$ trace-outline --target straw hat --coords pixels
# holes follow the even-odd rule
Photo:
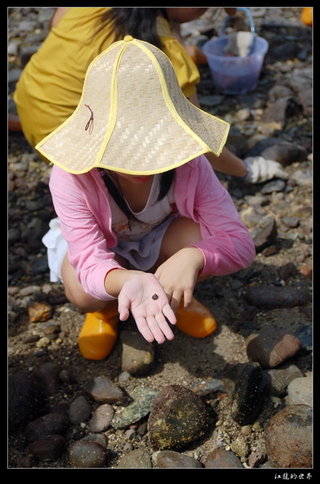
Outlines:
[[[204,153],[211,151],[218,156],[225,143],[229,129],[228,123],[201,110],[187,100],[180,89],[173,67],[165,54],[152,44],[126,36],[124,40],[115,42],[92,61],[86,73],[82,95],[79,103],[73,114],[49,135],[36,145],[36,149],[51,162],[71,173],[77,174],[84,173],[95,167],[103,168],[128,174],[146,175],[164,172],[177,167]]]

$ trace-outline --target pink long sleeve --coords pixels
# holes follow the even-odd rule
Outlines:
[[[72,175],[54,166],[50,178],[50,188],[56,213],[61,221],[62,233],[68,244],[68,257],[71,264],[75,269],[79,280],[84,290],[93,297],[102,300],[115,299],[105,291],[104,281],[107,273],[112,269],[122,267],[114,260],[114,253],[109,249],[117,243],[111,232],[111,212],[106,192],[100,175],[96,172],[83,175]]]
[[[112,268],[122,268],[115,260],[112,248],[116,246],[117,240],[112,230],[112,221],[108,193],[98,170],[94,169],[85,174],[75,175],[66,172],[54,165],[50,180],[50,188],[55,209],[61,223],[63,235],[68,244],[68,253],[69,261],[75,269],[80,282],[87,293],[98,299],[105,300],[114,299],[105,290],[104,281],[107,274]],[[174,191],[175,201],[180,215],[191,218],[200,224],[202,240],[195,245],[203,252],[205,263],[202,273],[209,275],[224,275],[241,269],[250,265],[255,255],[255,248],[251,237],[247,229],[243,224],[229,194],[223,187],[204,156],[200,157],[176,169]]]
[[[243,269],[251,264],[255,256],[255,247],[252,239],[247,229],[242,222],[234,204],[229,194],[219,181],[206,158],[202,156],[187,165],[190,170],[177,170],[176,198],[178,209],[182,215],[191,218],[200,224],[202,240],[194,245],[202,251],[205,258],[205,265],[201,274],[224,275]]]

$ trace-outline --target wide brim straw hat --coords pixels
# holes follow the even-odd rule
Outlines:
[[[160,173],[173,169],[207,152],[212,152],[216,155],[220,155],[229,131],[228,123],[194,106],[182,93],[170,60],[161,50],[149,43],[126,36],[124,40],[115,42],[92,61],[87,70],[80,102],[71,116],[50,134],[38,143],[35,148],[49,161],[70,173],[81,174],[97,167],[128,174],[145,175]]]

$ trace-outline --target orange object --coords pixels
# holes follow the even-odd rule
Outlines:
[[[99,312],[87,313],[85,320],[79,335],[78,342],[80,351],[83,357],[87,359],[97,360],[101,360],[107,357],[111,352],[116,342],[118,333],[117,328],[118,315],[117,306],[117,300],[109,305],[106,310]]]
[[[208,63],[206,55],[196,46],[195,45],[187,44],[189,45],[185,45],[185,48],[187,52],[188,52],[190,56],[197,65],[205,65]]]
[[[311,7],[305,7],[302,9],[301,16],[301,20],[304,24],[308,26],[312,26],[313,22],[313,8]]]
[[[20,121],[18,116],[14,114],[10,113],[9,112],[8,121],[8,128],[10,132],[19,132],[22,130]]]
[[[217,321],[209,310],[194,298],[192,298],[192,301],[188,307],[184,309],[183,304],[181,304],[176,314],[177,320],[176,326],[179,330],[188,335],[197,338],[203,338],[211,334],[216,331],[217,327]]]

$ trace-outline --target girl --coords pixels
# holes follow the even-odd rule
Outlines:
[[[116,42],[93,61],[88,68],[80,101],[74,113],[51,134],[37,144],[36,149],[54,164],[50,180],[50,188],[55,209],[58,216],[62,234],[54,226],[43,239],[49,250],[49,264],[52,271],[52,280],[62,277],[68,299],[81,310],[88,313],[79,338],[80,349],[85,358],[101,359],[109,354],[116,340],[116,316],[125,321],[131,312],[140,332],[146,340],[160,343],[173,338],[172,325],[193,336],[202,337],[216,330],[216,322],[212,315],[192,297],[196,282],[203,276],[228,274],[251,264],[255,254],[253,241],[242,223],[230,197],[218,180],[203,153],[214,152],[218,157],[228,136],[229,124],[195,107],[183,95],[171,64],[166,55],[154,45],[126,36],[124,40]],[[57,252],[61,260],[54,259]]]
[[[39,50],[31,58],[18,81],[14,97],[24,134],[32,147],[69,117],[79,102],[86,70],[92,60],[115,41],[121,39],[128,34],[156,45],[168,56],[174,67],[181,88],[188,99],[200,108],[195,88],[201,77],[197,67],[182,45],[173,35],[171,26],[190,21],[201,16],[208,8],[131,8],[85,7],[59,7],[52,21],[52,29]],[[258,157],[243,161],[225,147],[219,157],[210,152],[206,154],[213,167],[226,174],[242,177],[247,181],[256,183],[277,176],[281,177],[286,176],[278,163]],[[236,9],[225,9],[230,13]]]

